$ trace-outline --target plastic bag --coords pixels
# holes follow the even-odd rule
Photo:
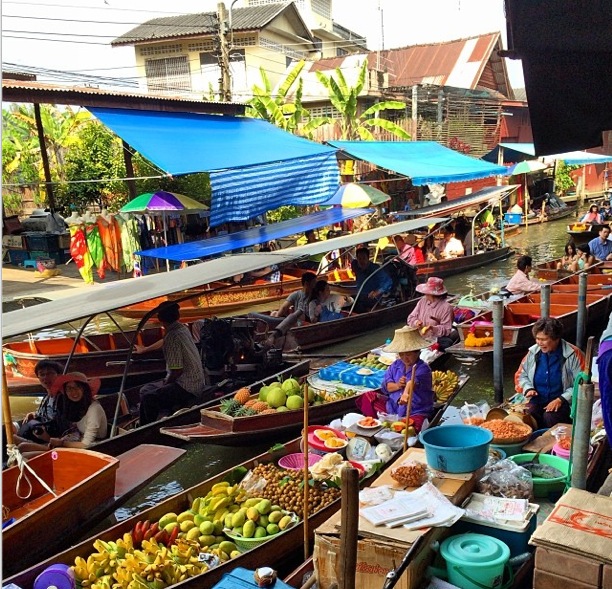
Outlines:
[[[464,424],[473,425],[478,425],[482,424],[485,420],[486,414],[483,414],[480,407],[475,404],[468,404],[466,401],[459,411],[460,417]]]
[[[505,459],[487,465],[483,476],[478,482],[478,492],[487,495],[491,495],[500,497],[522,499],[529,499],[532,494],[533,486],[533,481],[531,473],[526,469],[520,466],[510,459]]]
[[[592,411],[591,430],[592,431],[596,430],[603,427],[603,412],[601,404],[601,399],[597,399],[593,405]]]
[[[390,475],[394,480],[407,487],[419,487],[426,483],[430,478],[430,473],[426,464],[412,459],[409,459],[404,461],[392,469]]]

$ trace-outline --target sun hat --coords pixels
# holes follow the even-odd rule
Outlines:
[[[436,277],[429,277],[426,283],[417,285],[416,287],[416,291],[423,294],[427,294],[439,296],[443,295],[448,293],[444,285],[443,279]]]
[[[80,372],[69,372],[71,373],[64,374],[57,377],[52,386],[53,392],[58,392],[63,389],[64,385],[69,382],[80,382],[86,384],[90,388],[92,397],[96,396],[101,386],[101,380],[98,378],[94,378],[88,379],[86,375]]]
[[[431,343],[420,335],[418,327],[405,326],[395,331],[395,334],[392,342],[382,348],[385,353],[397,353],[415,351],[429,347]]]

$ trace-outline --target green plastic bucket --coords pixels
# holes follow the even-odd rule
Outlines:
[[[447,538],[440,546],[440,553],[446,562],[448,581],[461,589],[502,589],[504,581],[504,573],[507,567],[510,556],[510,549],[505,543],[495,538],[483,534],[467,533]]]

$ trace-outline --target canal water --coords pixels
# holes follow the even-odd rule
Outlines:
[[[244,448],[233,448],[204,444],[186,445],[187,453],[177,463],[169,468],[142,491],[136,495],[122,508],[115,513],[115,518],[123,519],[181,490],[189,487],[217,473],[266,450],[272,445],[268,442],[260,445],[250,445]],[[444,279],[449,293],[460,295],[483,292],[495,287],[504,286],[516,270],[516,260],[518,255],[527,254],[533,257],[535,263],[561,256],[567,239],[566,227],[567,219],[521,229],[521,233],[507,238],[507,243],[513,247],[517,255],[476,270]],[[450,357],[444,366],[470,378],[455,404],[479,401],[493,402],[493,369],[490,357]],[[322,354],[353,354],[379,346],[393,336],[393,330],[402,326],[401,322],[388,325],[355,339],[316,350]],[[510,354],[504,357],[504,393],[507,398],[513,391],[513,377],[522,355]],[[11,404],[16,416],[27,412],[30,400],[12,398]],[[278,441],[282,442],[288,439],[281,436]]]

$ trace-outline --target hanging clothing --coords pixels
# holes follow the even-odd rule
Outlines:
[[[113,215],[109,221],[102,216],[98,217],[97,222],[104,249],[104,255],[108,266],[115,272],[120,272],[122,267],[121,237],[119,224]]]
[[[94,284],[93,273],[93,260],[88,248],[85,232],[81,226],[77,225],[73,225],[69,227],[71,237],[70,248],[70,253],[84,281],[88,284]]]
[[[123,265],[128,273],[134,271],[134,261],[140,261],[139,256],[135,257],[135,252],[141,250],[139,239],[139,229],[137,220],[133,217],[124,217],[118,214],[116,217],[120,227]]]
[[[87,245],[93,261],[96,267],[98,275],[101,279],[105,279],[106,269],[106,265],[104,253],[104,249],[97,224],[95,223],[86,223],[85,228],[85,232],[87,241]]]

